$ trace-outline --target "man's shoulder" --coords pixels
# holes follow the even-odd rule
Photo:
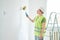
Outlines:
[[[45,15],[44,17],[43,15],[42,17],[46,19]]]

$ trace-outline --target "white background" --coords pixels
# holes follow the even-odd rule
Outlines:
[[[24,11],[22,11],[20,9],[21,6],[26,5],[28,8],[26,11],[28,11],[29,16],[33,19],[36,13],[36,11],[39,7],[42,7],[44,10],[47,10],[47,11],[45,11],[45,14],[44,13],[45,17],[48,19],[48,18],[51,12],[56,12],[60,14],[60,5],[59,4],[60,4],[60,0],[0,0],[0,40],[34,40],[34,36],[33,36],[33,29],[34,29],[34,26],[32,22],[29,21],[26,17],[24,13]],[[60,19],[57,19],[60,20]],[[47,40],[47,39],[44,39]],[[60,17],[59,18],[60,18]],[[60,22],[60,21],[59,22]],[[48,38],[49,39],[49,38]]]

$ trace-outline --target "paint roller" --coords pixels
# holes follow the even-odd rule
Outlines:
[[[28,7],[24,6],[21,8],[24,12],[25,11],[25,15],[28,17],[28,15],[26,11],[24,10],[26,10],[26,8]]]

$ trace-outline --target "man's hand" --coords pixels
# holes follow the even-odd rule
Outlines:
[[[40,38],[44,37],[43,36],[42,32],[41,34],[40,32]]]

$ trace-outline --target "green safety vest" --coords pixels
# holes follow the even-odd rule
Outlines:
[[[35,33],[34,31],[35,36],[40,36],[40,32],[42,28],[42,23],[45,22],[46,22],[46,18],[43,16],[37,16],[34,18],[35,30],[34,28]],[[44,35],[44,34],[43,33],[43,35]]]

